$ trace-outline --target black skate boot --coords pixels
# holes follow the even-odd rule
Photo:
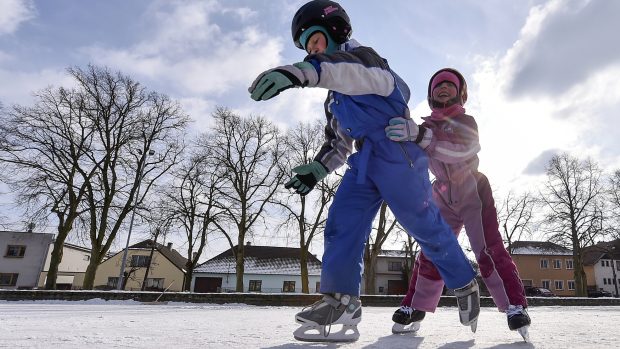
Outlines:
[[[466,326],[470,326],[472,332],[476,332],[478,318],[480,310],[480,297],[478,284],[474,278],[469,284],[461,288],[454,290],[458,305],[460,322]]]
[[[401,306],[393,315],[392,319],[394,323],[392,330],[393,334],[397,334],[415,332],[420,329],[420,322],[424,319],[425,315],[424,311],[417,310],[407,306]]]
[[[297,314],[295,318],[298,323],[303,324],[294,333],[294,337],[298,340],[302,341],[319,342],[349,342],[356,341],[359,337],[357,325],[361,320],[362,309],[359,297],[336,293],[333,295],[325,294],[322,299]],[[332,325],[342,325],[341,329],[336,331],[332,331]]]
[[[531,321],[526,309],[525,309],[520,305],[510,305],[506,312],[509,329],[518,331],[521,336],[523,337],[524,341],[529,342],[529,335],[528,331]]]

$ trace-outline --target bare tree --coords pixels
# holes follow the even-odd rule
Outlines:
[[[498,212],[498,219],[502,230],[504,242],[508,245],[507,251],[512,254],[512,246],[513,242],[521,240],[524,234],[531,235],[531,228],[533,221],[533,214],[537,201],[535,197],[529,192],[525,192],[519,195],[514,194],[511,190],[504,199]]]
[[[55,239],[46,284],[46,289],[55,289],[58,266],[62,259],[63,246],[76,220],[85,209],[82,204],[87,191],[87,184],[97,172],[98,161],[93,161],[95,136],[94,131],[94,121],[88,117],[88,110],[79,90],[70,90],[63,88],[53,89],[51,87],[35,93],[35,104],[31,107],[15,106],[6,114],[2,114],[0,121],[0,161],[3,165],[3,179],[17,194],[17,203],[25,208],[29,221],[33,221],[55,217],[57,223]]]
[[[620,239],[620,170],[616,170],[611,174],[606,192],[607,196],[607,201],[610,207],[607,224],[606,225],[609,232],[614,239]]]
[[[176,224],[182,227],[187,245],[187,262],[186,266],[187,274],[183,290],[189,291],[190,289],[193,272],[203,251],[206,246],[209,227],[223,212],[220,208],[218,188],[222,181],[221,173],[218,169],[218,164],[208,163],[209,156],[204,154],[191,156],[177,169],[173,173],[174,180],[169,190],[165,192],[165,209],[174,220]]]
[[[287,229],[292,228],[299,239],[300,253],[300,265],[302,288],[302,293],[309,293],[308,266],[308,258],[310,246],[314,239],[324,228],[328,207],[342,178],[337,173],[333,173],[318,183],[308,195],[302,196],[287,192],[274,201],[285,213],[286,217],[282,226]],[[300,123],[287,132],[285,158],[283,172],[290,174],[292,166],[307,164],[313,161],[314,154],[318,152],[323,142],[322,134],[323,124],[318,122],[312,123]]]
[[[224,108],[219,107],[213,114],[214,125],[211,133],[205,137],[203,145],[209,149],[209,163],[218,164],[223,181],[217,189],[222,198],[225,222],[218,220],[214,222],[219,231],[226,237],[236,258],[236,291],[243,292],[244,257],[245,240],[257,223],[266,213],[266,209],[283,182],[284,174],[279,165],[283,155],[283,148],[280,131],[263,117],[253,117],[243,118]],[[233,241],[235,236],[228,228],[230,224],[236,232],[236,247]]]
[[[600,181],[601,172],[596,164],[589,159],[582,161],[565,153],[553,157],[547,167],[547,180],[544,191],[540,197],[549,212],[545,215],[544,222],[548,238],[552,241],[568,247],[572,247],[574,262],[574,276],[576,287],[576,296],[587,296],[587,282],[583,264],[582,251],[584,247],[593,244],[594,240],[603,233],[601,228],[602,214],[601,198],[602,188]]]
[[[87,188],[87,202],[90,226],[88,230],[91,244],[91,258],[85,274],[83,288],[92,289],[97,268],[105,256],[130,212],[140,206],[154,184],[178,162],[179,155],[183,149],[182,136],[189,119],[182,112],[178,104],[164,95],[148,91],[136,81],[119,73],[113,73],[105,68],[90,66],[86,69],[73,68],[68,71],[77,82],[85,112],[85,117],[93,124],[94,142],[90,161],[96,165],[96,175],[91,180],[87,178],[88,173],[80,171]]]
[[[377,222],[377,226],[373,229],[366,242],[364,254],[364,267],[365,289],[366,294],[372,295],[376,293],[376,268],[377,258],[383,249],[383,245],[392,232],[397,231],[402,231],[396,220],[391,213],[386,203],[383,202],[380,208]]]

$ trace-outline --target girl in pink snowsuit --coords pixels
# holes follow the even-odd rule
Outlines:
[[[487,177],[478,170],[478,153],[480,149],[477,126],[473,117],[466,114],[463,106],[467,99],[467,86],[463,77],[457,70],[446,68],[438,71],[430,79],[427,99],[432,111],[430,116],[423,118],[424,122],[419,126],[411,119],[393,118],[386,130],[387,137],[394,141],[414,141],[429,155],[429,168],[436,178],[433,184],[433,197],[443,217],[457,236],[464,226],[479,267],[482,278],[499,310],[508,314],[509,327],[512,331],[530,324],[530,320],[525,309],[527,305],[524,288],[513,260],[505,248],[501,236],[491,188]],[[434,266],[424,254],[420,253],[415,262],[408,292],[401,303],[402,307],[394,314],[393,320],[398,324],[407,325],[421,321],[426,312],[434,312],[443,290],[444,283]]]

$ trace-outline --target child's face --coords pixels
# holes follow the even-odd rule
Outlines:
[[[444,81],[435,87],[432,92],[432,96],[434,101],[441,103],[445,103],[456,97],[458,92],[456,86],[452,82]]]
[[[313,33],[308,40],[306,47],[306,53],[311,54],[324,53],[327,48],[327,42],[325,36],[322,32],[318,31]]]

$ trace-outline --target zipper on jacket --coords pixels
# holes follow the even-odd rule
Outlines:
[[[406,160],[409,162],[409,166],[410,168],[414,168],[414,163],[413,161],[407,152],[403,144],[404,143],[399,142],[399,145],[401,149],[402,150]]]

